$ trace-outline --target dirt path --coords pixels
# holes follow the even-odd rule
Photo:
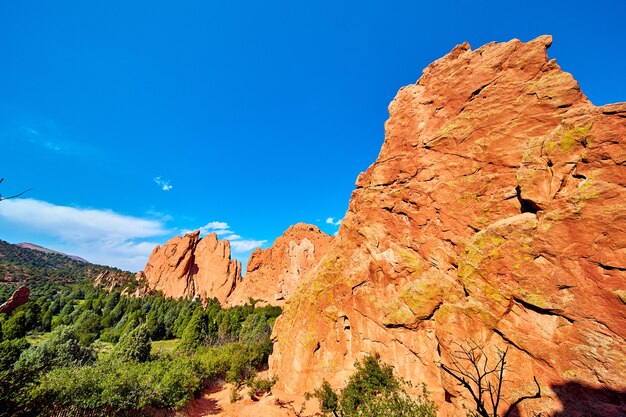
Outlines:
[[[232,386],[230,383],[209,388],[196,400],[190,402],[178,415],[186,417],[206,417],[210,416],[231,417],[297,417],[295,410],[300,410],[304,397],[291,395],[275,390],[271,394],[266,394],[255,401],[248,396],[248,387],[240,391],[240,400],[230,403]],[[314,400],[307,401],[307,410],[301,417],[309,417],[318,415]]]

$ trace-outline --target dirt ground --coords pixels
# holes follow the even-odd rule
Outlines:
[[[200,398],[192,401],[176,414],[182,417],[201,417],[210,416],[233,417],[306,417],[319,416],[319,408],[316,399],[307,400],[305,409],[301,410],[305,400],[303,396],[291,395],[274,389],[270,392],[252,400],[249,395],[249,388],[245,387],[239,392],[239,398],[235,403],[231,402],[232,384],[222,384],[206,389]]]

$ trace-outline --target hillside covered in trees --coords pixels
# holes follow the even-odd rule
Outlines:
[[[73,283],[89,283],[101,274],[108,271],[118,276],[126,277],[130,285],[135,281],[134,274],[111,267],[93,264],[76,260],[64,255],[53,253],[48,253],[19,246],[0,240],[0,303],[6,301],[18,285],[28,285],[35,297],[42,291],[49,290],[53,287],[62,286]]]

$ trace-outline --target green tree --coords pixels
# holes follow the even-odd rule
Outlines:
[[[143,324],[123,334],[113,350],[111,355],[112,359],[127,362],[144,362],[148,361],[150,357],[151,345],[150,335],[146,324]]]
[[[155,340],[159,340],[163,339],[166,333],[165,326],[160,318],[158,310],[154,305],[152,309],[148,315],[147,319],[147,323],[148,331],[151,336],[151,338]]]
[[[321,387],[314,391],[313,396],[317,398],[319,402],[322,413],[327,414],[334,413],[332,414],[336,415],[339,408],[339,400],[338,396],[334,391],[328,382],[329,381],[324,380]]]
[[[204,313],[200,306],[196,308],[183,333],[180,344],[180,348],[187,350],[194,350],[198,347],[204,344],[207,338],[207,325]]]
[[[26,312],[21,309],[14,312],[12,316],[10,316],[8,320],[3,323],[2,328],[2,332],[4,340],[7,340],[21,338],[25,336],[28,330],[28,320]]]
[[[60,326],[53,331],[48,339],[38,346],[29,349],[22,353],[19,359],[15,365],[16,368],[26,368],[31,370],[42,371],[48,370],[57,367],[78,367],[94,363],[96,359],[96,354],[91,348],[83,346],[80,342],[74,329],[68,326]]]
[[[13,365],[19,358],[22,352],[30,347],[29,343],[24,338],[18,339],[6,340],[0,343],[0,372],[10,370],[13,366]]]
[[[380,359],[380,355],[367,356],[362,362],[358,361],[355,362],[356,371],[350,378],[348,383],[342,392],[341,399],[341,407],[344,412],[355,412],[363,402],[373,395],[385,390],[393,391],[399,388],[399,381],[394,377],[392,366],[383,363]]]
[[[319,401],[322,412],[326,415],[333,415],[337,417],[367,417],[374,416],[397,417],[435,417],[437,408],[433,402],[428,399],[425,387],[423,387],[422,394],[414,398],[409,395],[403,387],[404,383],[393,375],[393,369],[388,365],[383,363],[378,355],[369,355],[361,362],[355,361],[356,372],[350,377],[347,385],[339,395],[335,393],[326,381],[313,394]]]
[[[74,325],[75,332],[83,345],[87,346],[97,339],[99,335],[101,318],[98,314],[91,310],[86,310],[80,314]]]
[[[269,325],[265,316],[257,314],[250,314],[243,322],[239,331],[239,340],[244,343],[258,342],[271,335],[271,328]]]

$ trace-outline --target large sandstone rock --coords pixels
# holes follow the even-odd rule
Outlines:
[[[27,304],[30,293],[30,289],[26,286],[21,286],[16,289],[8,300],[0,306],[0,313],[10,314],[16,309],[22,305]]]
[[[244,279],[235,289],[228,299],[229,305],[241,305],[247,303],[251,297],[263,304],[278,305],[282,306],[304,275],[319,262],[331,243],[333,237],[322,232],[316,226],[299,223],[288,228],[283,235],[276,239],[272,247],[263,250],[257,249],[253,252],[247,265],[247,271]]]
[[[375,351],[403,377],[427,384],[443,415],[462,415],[461,403],[471,406],[466,394],[436,363],[450,363],[450,353],[473,340],[492,355],[496,348],[510,347],[504,398],[534,393],[532,377],[536,376],[543,389],[543,398],[522,403],[521,415],[562,410],[560,415],[624,415],[626,373],[626,103],[595,107],[583,94],[574,78],[546,56],[552,39],[546,35],[529,42],[490,43],[472,52],[468,43],[455,47],[450,54],[428,66],[417,83],[401,89],[389,107],[390,117],[385,126],[385,140],[377,161],[359,177],[340,231],[322,261],[307,276],[287,304],[273,331],[277,341],[269,364],[282,389],[299,394],[319,386],[324,378],[338,388],[351,373],[354,359]]]
[[[162,291],[165,296],[176,298],[191,297],[199,297],[204,300],[215,297],[223,304],[241,279],[241,263],[231,258],[230,243],[226,240],[220,241],[214,232],[200,239],[198,231],[181,236],[175,237],[162,246],[157,246],[153,251],[144,270],[141,275],[151,290]]]

